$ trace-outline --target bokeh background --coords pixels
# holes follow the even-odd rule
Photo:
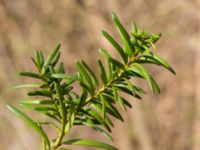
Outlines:
[[[200,0],[108,0],[61,0],[57,1],[53,0],[0,0],[0,150],[36,150],[40,149],[40,140],[31,128],[28,127],[19,119],[5,108],[6,103],[10,103],[17,105],[18,99],[25,97],[26,90],[13,90],[9,88],[20,83],[28,83],[28,80],[19,77],[18,72],[22,70],[29,70],[34,69],[30,57],[34,55],[34,49],[41,49],[46,55],[59,43],[61,43],[62,60],[64,61],[67,72],[72,73],[76,71],[74,59],[83,59],[98,72],[97,67],[97,59],[100,55],[97,50],[102,47],[108,48],[111,53],[115,56],[115,51],[101,35],[101,30],[105,29],[111,33],[118,39],[117,33],[111,21],[111,12],[116,11],[125,26],[130,31],[131,20],[135,20],[140,28],[155,32],[162,32],[162,38],[157,44],[159,54],[165,58],[174,68],[177,73],[176,77],[165,70],[158,67],[153,67],[149,68],[161,87],[162,93],[159,95],[155,95],[150,92],[147,85],[143,83],[139,83],[148,91],[148,95],[142,97],[143,101],[138,101],[128,97],[129,101],[133,104],[133,109],[123,113],[126,121],[123,123],[115,121],[115,128],[113,129],[114,143],[121,150],[200,150],[200,10]],[[104,139],[102,136],[86,128],[77,129],[67,137],[90,137]],[[42,117],[31,112],[24,110],[31,116],[35,118]],[[74,147],[74,149],[81,150],[94,150],[91,148]]]

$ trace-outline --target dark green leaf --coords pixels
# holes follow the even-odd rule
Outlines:
[[[86,63],[82,60],[81,61],[82,66],[86,69],[84,70],[88,70],[87,71],[90,75],[92,79],[94,85],[97,86],[98,86],[98,81],[95,74],[94,73]]]
[[[47,69],[49,65],[55,57],[57,53],[58,53],[61,46],[59,43],[58,45],[50,54],[44,63],[41,73],[42,74],[44,74],[46,72],[46,68]]]
[[[103,96],[104,94],[104,98],[106,101],[105,100],[106,104],[106,108],[107,112],[113,116],[114,117],[122,121],[123,121],[123,118],[119,112],[116,107],[115,107],[113,102],[117,101],[114,99],[114,95],[110,94],[112,93],[106,94],[104,92]]]
[[[53,67],[54,66],[55,66],[59,60],[60,56],[60,52],[58,52],[55,56],[51,63]]]
[[[41,70],[41,67],[40,66],[35,59],[31,57],[31,59],[35,65],[38,69],[39,70]]]
[[[108,72],[107,70],[108,74],[107,72],[107,78],[108,80],[112,80],[113,78],[113,69],[112,64],[108,58],[107,60]]]
[[[40,79],[40,75],[37,74],[32,72],[21,72],[20,75],[23,76],[35,78]]]
[[[123,69],[124,68],[123,64],[122,64],[117,60],[111,57],[109,53],[104,49],[100,49],[100,51],[105,58],[107,59],[108,69],[108,79],[110,79],[110,81],[113,77],[113,76],[115,73],[117,67]]]
[[[41,70],[42,66],[42,62],[40,60],[40,55],[38,50],[36,50],[35,53],[35,61],[36,59],[35,63],[37,63],[38,69]]]
[[[111,35],[105,31],[102,31],[103,34],[106,39],[113,45],[120,55],[126,64],[128,62],[127,55],[126,55],[121,47],[117,42],[118,41],[115,41]]]
[[[113,89],[112,87],[114,97],[116,101],[118,101],[123,110],[126,110],[125,105],[121,97],[118,95],[117,90],[114,86]]]
[[[93,128],[94,130],[99,132],[106,136],[106,137],[112,141],[113,141],[113,139],[111,135],[106,131],[103,129],[99,127],[97,126],[99,125],[95,125],[95,124],[91,119],[87,119],[84,123],[83,121],[83,124]]]
[[[131,69],[139,74],[148,81],[149,85],[153,92],[157,92],[160,93],[160,90],[157,84],[149,74],[145,68],[141,65],[137,63],[134,63],[134,65]]]
[[[139,92],[143,94],[146,94],[146,92],[142,89],[134,85],[128,80],[126,80],[128,84],[128,88],[132,91],[133,95],[136,96],[136,92]]]
[[[53,119],[54,119],[60,123],[60,118],[61,118],[60,115],[55,112],[44,112],[45,115]],[[59,117],[57,117],[58,115]],[[59,119],[58,120],[58,118],[59,118]]]
[[[41,51],[38,51],[39,59],[41,67],[42,68],[44,63],[44,59],[43,55]]]
[[[141,88],[132,84],[132,88],[136,91],[142,93],[142,94],[146,94],[146,92]]]
[[[50,74],[55,74],[56,72],[53,66],[50,64],[49,67]]]
[[[55,85],[56,92],[60,107],[60,113],[62,116],[62,122],[65,123],[66,117],[66,113],[65,109],[66,111],[65,107],[63,95],[60,84],[56,82],[54,82],[54,87]]]
[[[141,98],[137,93],[133,94],[131,89],[128,89],[130,88],[126,85],[122,84],[114,84],[113,87],[114,85],[115,89],[117,88],[119,90],[126,93],[127,94],[128,94],[135,97],[139,99],[141,99]]]
[[[124,104],[130,108],[132,108],[132,105],[126,100],[122,97],[121,98]]]
[[[96,112],[92,110],[89,110],[88,113],[92,116],[100,123],[102,124],[100,125],[103,125],[110,133],[111,131],[111,130],[109,126],[108,125],[100,115]]]
[[[109,59],[111,57],[109,53],[104,49],[100,49],[100,53],[107,59]]]
[[[47,136],[41,127],[37,125],[37,123],[35,122],[30,118],[22,112],[13,106],[11,105],[7,105],[7,108],[14,113],[29,125],[37,132],[40,137],[41,135],[41,137],[47,144],[50,149],[50,144],[49,140]]]
[[[106,144],[105,143],[94,140],[82,139],[70,139],[72,140],[68,140],[61,143],[63,144],[72,145],[80,145],[85,146],[96,147],[108,150],[118,150],[118,149],[110,145]]]
[[[125,103],[121,97],[119,95],[118,97],[118,101],[120,105],[124,111],[126,110]]]
[[[33,106],[31,107],[27,107],[29,108],[37,111],[44,112],[54,111],[55,113],[55,109],[49,106]]]
[[[67,83],[71,83],[78,79],[77,76],[73,75],[59,74],[52,74],[51,76],[54,78],[61,79],[65,79]]]
[[[94,102],[91,106],[100,114],[102,114],[102,104],[101,103],[97,103],[96,101],[96,103]],[[102,115],[102,117],[106,123],[110,124],[113,128],[114,126],[114,124],[113,123],[108,116],[105,115],[104,119]],[[105,110],[106,111],[107,111],[106,107]],[[106,112],[105,111],[105,113],[106,113]]]
[[[144,54],[140,56],[139,60],[143,58],[147,59],[147,62],[149,60],[153,63],[160,65],[164,67],[174,74],[176,74],[172,67],[161,57],[159,55],[151,53],[152,54]]]
[[[88,93],[87,92],[87,91],[83,89],[83,91],[79,99],[77,110],[80,110],[81,107],[85,102],[87,98]]]
[[[101,61],[102,60],[98,60],[98,62],[100,70],[101,78],[105,86],[107,83],[107,79],[105,70],[103,65]]]
[[[102,107],[101,109],[102,113],[101,111],[103,119],[105,119],[106,113],[105,99],[104,99],[103,95],[100,95],[99,97],[101,101]]]
[[[123,122],[124,122],[123,118],[117,109],[118,108],[114,108],[116,107],[111,104],[112,103],[106,102],[106,104],[107,110],[106,108],[107,112],[108,113],[114,117],[122,121]]]
[[[62,61],[58,66],[56,70],[57,73],[59,74],[63,74],[65,72]]]
[[[124,69],[124,65],[122,63],[115,59],[111,57],[109,59],[112,64],[117,67],[121,69]]]
[[[85,89],[92,95],[94,94],[94,91],[92,90],[91,89],[88,85],[82,82],[80,82],[81,87],[83,87]]]
[[[51,93],[49,93],[49,92],[45,90],[40,90],[42,91],[36,91],[28,92],[28,95],[31,96],[41,96],[50,97],[51,99]]]
[[[130,37],[126,30],[121,23],[118,18],[116,14],[114,13],[112,13],[112,18],[119,32],[123,43],[126,51],[128,55],[132,55],[133,53],[132,46],[130,41]]]
[[[106,101],[108,101],[110,103],[114,104],[116,101],[114,97],[113,93],[110,92],[112,91],[104,91],[106,92],[102,93],[106,99]]]
[[[131,90],[133,95],[135,96],[136,94],[136,90],[132,84],[129,80],[126,80],[128,84],[129,89]]]
[[[95,88],[92,80],[89,73],[88,72],[82,64],[78,61],[76,61],[76,64],[79,71],[82,76],[87,82],[88,83],[91,90],[92,91],[94,91]]]
[[[32,99],[26,99],[19,102],[21,103],[19,104],[23,105],[27,105],[31,106],[36,105],[41,105],[39,104],[44,105],[50,105],[55,103],[51,100],[46,100]]]

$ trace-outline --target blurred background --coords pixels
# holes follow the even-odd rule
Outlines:
[[[138,83],[148,91],[148,95],[142,96],[143,100],[138,101],[131,97],[127,97],[133,106],[133,109],[123,113],[125,119],[125,123],[115,121],[115,128],[113,129],[114,145],[118,146],[120,150],[200,150],[200,10],[200,0],[105,0],[61,0],[57,1],[53,0],[36,0],[32,1],[24,0],[0,0],[0,149],[9,150],[39,150],[41,145],[39,137],[17,117],[5,108],[6,103],[11,103],[17,106],[18,99],[25,97],[26,90],[13,90],[9,88],[20,83],[29,83],[27,79],[19,77],[18,73],[23,70],[35,70],[30,58],[34,53],[35,49],[41,49],[46,56],[58,43],[62,43],[61,53],[67,72],[71,73],[76,72],[74,59],[84,59],[94,69],[98,72],[97,67],[97,59],[100,55],[98,49],[104,47],[108,49],[114,56],[116,52],[104,38],[101,34],[101,30],[105,29],[114,35],[119,40],[117,32],[113,26],[111,19],[111,12],[115,11],[129,32],[132,20],[136,21],[139,27],[146,30],[154,32],[161,32],[163,36],[156,45],[158,48],[157,52],[168,61],[176,71],[178,75],[174,76],[164,69],[157,67],[148,67],[160,86],[162,91],[160,95],[156,94],[152,94],[147,85],[143,83]],[[68,137],[87,137],[105,139],[105,138],[87,128],[75,128]],[[36,119],[43,117],[24,109],[24,111]],[[92,148],[74,147],[74,149],[81,150],[96,150]]]

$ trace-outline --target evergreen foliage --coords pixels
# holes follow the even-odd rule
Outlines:
[[[35,56],[36,57],[31,59],[37,68],[38,72],[21,72],[20,75],[25,77],[34,78],[41,81],[40,84],[31,84],[19,85],[14,88],[33,88],[38,90],[28,91],[27,95],[31,98],[20,101],[20,105],[29,109],[37,111],[49,117],[49,122],[35,121],[28,117],[28,116],[12,105],[6,107],[22,119],[36,131],[43,141],[43,150],[51,150],[64,149],[68,145],[79,145],[96,147],[109,150],[118,150],[115,147],[99,141],[86,139],[65,139],[64,135],[68,133],[73,126],[80,125],[87,126],[104,135],[109,139],[112,140],[111,129],[114,125],[111,118],[115,118],[121,121],[124,121],[116,104],[118,104],[125,110],[132,107],[130,103],[121,95],[122,92],[130,95],[138,99],[141,99],[140,94],[147,94],[142,88],[135,85],[129,80],[132,78],[141,78],[147,81],[152,91],[156,93],[160,93],[159,87],[147,69],[142,64],[154,64],[165,68],[174,74],[175,72],[166,61],[153,51],[155,42],[159,40],[160,34],[149,33],[145,31],[140,30],[134,22],[132,25],[132,30],[130,35],[123,26],[115,13],[112,13],[112,19],[121,39],[121,44],[114,39],[108,32],[102,31],[103,35],[119,54],[121,56],[121,60],[115,59],[106,49],[100,49],[100,53],[104,56],[107,66],[103,64],[102,60],[98,60],[98,64],[100,72],[101,81],[99,81],[93,70],[82,60],[76,61],[77,73],[74,75],[66,74],[62,62],[59,62],[60,54],[60,44],[54,49],[45,60],[42,51],[36,51]],[[58,133],[58,137],[55,139],[49,139],[48,134],[42,129],[46,124],[54,128]],[[74,83],[78,82],[81,88],[81,92],[79,93],[73,89]]]

